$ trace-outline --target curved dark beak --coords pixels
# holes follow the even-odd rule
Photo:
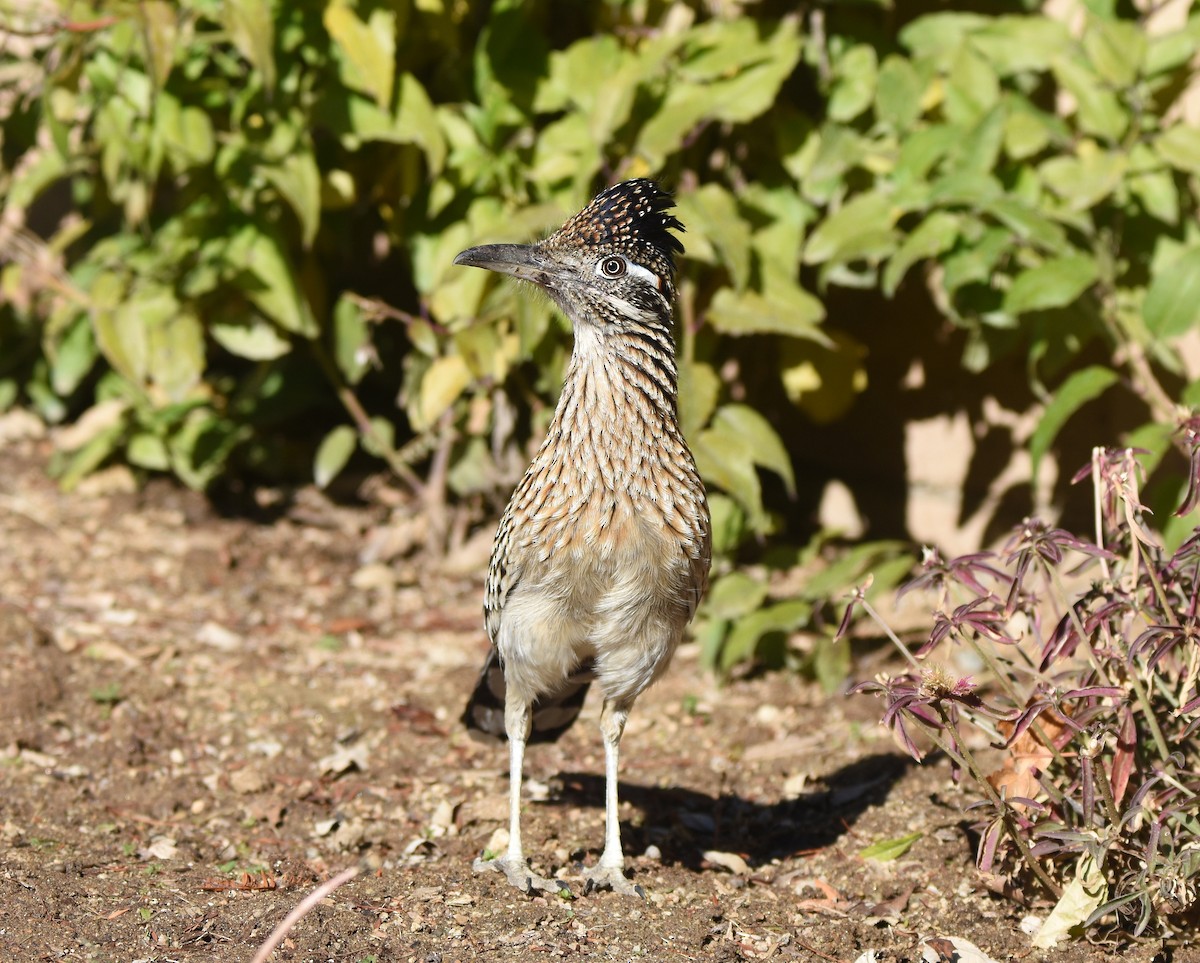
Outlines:
[[[550,283],[553,274],[547,261],[534,245],[504,244],[489,244],[468,249],[458,254],[452,262],[456,265],[471,266],[509,275],[544,286]]]

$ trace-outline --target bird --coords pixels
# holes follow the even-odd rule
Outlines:
[[[542,289],[572,324],[573,345],[563,387],[545,437],[510,499],[498,525],[485,586],[484,622],[492,647],[463,717],[468,728],[509,741],[509,839],[505,855],[473,862],[475,872],[500,871],[518,891],[572,894],[566,882],[534,873],[523,854],[519,805],[526,744],[558,738],[579,714],[589,687],[594,684],[604,697],[598,722],[605,751],[605,837],[598,863],[583,871],[584,893],[603,890],[644,897],[644,890],[626,878],[618,815],[619,746],[630,711],[639,695],[664,673],[706,589],[711,559],[711,522],[705,489],[678,421],[678,371],[673,330],[677,254],[684,253],[672,195],[647,178],[637,178],[606,188],[546,239],[530,244],[487,244],[460,252],[453,263],[509,275]]]

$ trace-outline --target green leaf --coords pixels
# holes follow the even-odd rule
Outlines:
[[[125,423],[123,419],[99,432],[89,440],[70,456],[64,469],[58,477],[59,483],[64,491],[71,491],[86,477],[102,465],[117,449],[118,445],[126,430]]]
[[[737,434],[727,421],[721,421],[700,432],[689,440],[699,472],[706,482],[722,489],[742,508],[752,529],[762,534],[770,529],[770,521],[762,505],[760,483],[754,461],[754,453],[744,439]],[[710,508],[713,499],[710,493]]]
[[[1200,247],[1193,246],[1185,251],[1154,276],[1146,293],[1142,311],[1146,326],[1155,337],[1162,339],[1180,336],[1200,322]]]
[[[431,173],[436,176],[442,172],[447,153],[446,140],[439,123],[436,109],[424,87],[412,74],[406,72],[400,76],[400,91],[395,123],[395,136],[399,141],[417,144],[424,151]]]
[[[324,489],[344,468],[357,447],[358,441],[357,432],[349,425],[339,425],[329,432],[318,447],[314,460],[314,481],[318,488]]]
[[[912,231],[889,260],[882,277],[881,286],[884,293],[890,298],[909,269],[919,261],[936,257],[952,248],[958,237],[961,220],[959,215],[939,210],[931,213]]]
[[[691,232],[699,235],[716,249],[722,261],[728,268],[738,290],[742,290],[748,285],[750,277],[751,232],[748,224],[738,211],[737,203],[730,192],[716,183],[708,183],[693,193],[681,196],[677,202],[682,220],[691,227]]]
[[[144,0],[138,5],[137,14],[141,22],[143,39],[146,49],[148,63],[157,88],[162,89],[165,85],[172,69],[176,53],[179,46],[177,40],[179,32],[179,14],[176,9],[176,5],[165,0]]]
[[[242,358],[258,361],[274,360],[288,353],[292,347],[290,340],[282,335],[274,325],[251,309],[246,318],[239,320],[214,320],[209,323],[208,332],[216,342],[232,354]]]
[[[1174,178],[1169,170],[1157,170],[1131,176],[1128,180],[1128,187],[1131,192],[1141,203],[1146,213],[1171,226],[1178,225],[1180,217],[1180,195]]]
[[[369,368],[370,364],[371,332],[358,300],[344,293],[335,305],[333,316],[334,355],[339,368],[349,385],[357,384]]]
[[[1079,298],[1097,279],[1098,267],[1093,256],[1079,254],[1056,258],[1023,272],[1015,278],[1005,295],[1003,309],[1006,313],[1013,314],[1064,307]]]
[[[311,247],[320,223],[321,211],[321,177],[312,149],[305,145],[296,144],[278,163],[263,166],[262,170],[266,177],[292,208],[301,226],[301,239],[305,248]]]
[[[1057,81],[1070,92],[1076,101],[1078,124],[1084,132],[1098,136],[1112,142],[1118,142],[1128,127],[1129,115],[1119,98],[1101,82],[1099,78],[1083,63],[1069,56],[1060,56],[1054,60],[1052,68]]]
[[[917,841],[923,837],[923,832],[916,832],[904,836],[883,840],[861,850],[859,854],[861,858],[885,862],[893,861],[907,853]]]
[[[715,330],[732,335],[742,335],[760,333],[775,333],[811,339],[824,343],[829,341],[818,326],[824,315],[824,308],[821,302],[809,293],[796,286],[790,300],[785,303],[768,299],[751,290],[738,294],[729,288],[720,288],[708,308],[707,320]]]
[[[985,205],[984,209],[1018,236],[1037,245],[1048,252],[1056,253],[1069,249],[1070,245],[1066,233],[1059,224],[1016,197],[1008,196],[992,200]]]
[[[837,60],[834,70],[836,78],[826,105],[827,116],[836,121],[847,122],[859,116],[871,104],[876,92],[877,60],[875,49],[867,44],[859,44],[851,48]]]
[[[971,41],[986,57],[999,74],[1006,77],[1014,74],[1043,72],[1050,61],[1072,42],[1066,26],[1058,20],[1045,16],[1002,16],[987,18],[971,36]]]
[[[946,91],[944,107],[947,119],[956,124],[973,125],[998,102],[1000,90],[998,77],[990,64],[971,43],[963,43],[960,48],[946,79]]]
[[[1088,402],[1098,397],[1118,381],[1118,374],[1111,369],[1095,365],[1073,373],[1057,390],[1043,412],[1040,420],[1029,441],[1033,477],[1036,482],[1041,461],[1061,429],[1073,414]]]
[[[147,362],[149,366],[148,372],[151,382],[163,391],[168,402],[182,401],[201,379],[205,364],[204,330],[199,319],[191,310],[177,305],[171,313],[154,318],[148,325]]]
[[[685,437],[690,437],[706,425],[715,409],[720,388],[720,379],[715,370],[708,364],[693,361],[682,363],[679,370],[678,403],[680,425]]]
[[[414,428],[421,432],[433,426],[441,415],[456,401],[460,398],[473,378],[464,358],[458,355],[448,355],[435,359],[421,379],[418,405],[409,414]]]
[[[1054,131],[1054,126],[1048,118],[1039,111],[1031,108],[1010,110],[1007,114],[1004,141],[1004,150],[1011,159],[1019,161],[1032,157],[1042,151],[1051,141]]]
[[[1092,18],[1083,40],[1083,47],[1092,66],[1107,86],[1122,88],[1132,85],[1137,78],[1146,53],[1147,42],[1145,29],[1133,22],[1124,20]]]
[[[395,61],[395,13],[378,7],[372,11],[366,23],[345,0],[334,0],[325,7],[323,17],[324,25],[345,58],[350,68],[344,78],[348,86],[371,94],[381,109],[390,109],[394,79]]]
[[[790,495],[795,493],[795,481],[790,456],[775,430],[764,416],[751,407],[741,404],[729,404],[720,408],[714,417],[714,424],[728,428],[729,432],[742,440],[742,444],[749,447],[754,462],[774,472],[784,481]]]
[[[1066,201],[1072,210],[1081,211],[1094,207],[1114,191],[1128,168],[1128,157],[1124,154],[1101,151],[1093,141],[1079,144],[1077,157],[1056,156],[1048,160],[1038,168],[1038,175],[1047,186]]]
[[[262,73],[264,86],[268,89],[274,88],[276,77],[274,54],[275,36],[271,5],[263,0],[227,0],[218,6],[223,24],[232,43],[247,60]]]
[[[138,432],[131,437],[126,447],[125,454],[131,464],[152,471],[167,471],[170,467],[170,458],[167,446],[163,439],[157,435],[147,432]]]
[[[867,192],[856,196],[821,222],[809,236],[803,259],[805,264],[821,264],[834,261],[843,262],[862,258],[879,257],[890,253],[895,241],[893,225],[900,211],[893,210],[891,198],[880,192]]]
[[[899,33],[900,42],[918,59],[929,59],[940,69],[946,69],[963,46],[966,36],[989,24],[989,18],[973,13],[946,12],[922,16],[906,25]]]
[[[50,354],[52,362],[50,382],[55,393],[64,398],[70,396],[92,369],[98,356],[98,350],[93,335],[92,327],[86,314],[80,313]]]
[[[1176,124],[1163,131],[1154,142],[1154,149],[1165,162],[1176,169],[1189,173],[1200,173],[1200,130],[1194,126],[1185,124]]]
[[[248,223],[239,230],[229,242],[228,259],[234,269],[243,269],[238,280],[246,295],[261,311],[285,330],[309,338],[316,336],[318,328],[307,299],[299,288],[297,280],[279,237],[274,232],[266,233],[255,223]]]
[[[907,131],[922,114],[921,99],[925,84],[908,58],[892,54],[885,58],[879,70],[875,93],[875,109],[878,119],[898,131]]]
[[[792,631],[807,623],[812,618],[812,604],[804,600],[795,599],[777,603],[754,611],[738,619],[727,636],[720,654],[719,667],[725,672],[738,663],[753,656],[763,638],[769,634]]]
[[[709,617],[724,620],[735,620],[752,612],[761,606],[767,595],[767,584],[745,573],[735,570],[714,581],[710,587],[704,602],[705,614]]]

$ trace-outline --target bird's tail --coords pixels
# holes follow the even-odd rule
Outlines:
[[[538,699],[532,707],[532,727],[528,743],[555,742],[574,722],[582,709],[590,683],[593,677],[592,663],[589,659],[571,675],[561,690]],[[465,709],[463,720],[470,734],[481,738],[503,740],[507,738],[504,719],[505,687],[503,668],[497,649],[492,648],[480,674],[478,681]]]

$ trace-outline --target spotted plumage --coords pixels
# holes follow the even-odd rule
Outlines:
[[[519,789],[524,744],[541,738],[555,738],[576,718],[590,680],[603,691],[601,727],[606,749],[606,845],[598,866],[587,875],[591,884],[632,891],[624,873],[615,811],[617,748],[626,717],[638,695],[664,671],[705,588],[710,558],[709,515],[703,487],[677,421],[677,372],[671,328],[675,254],[682,251],[680,222],[670,213],[671,198],[649,180],[632,180],[605,190],[554,234],[534,245],[490,245],[464,252],[455,261],[508,273],[541,286],[572,321],[575,341],[563,389],[546,437],[510,501],[498,528],[485,591],[485,624],[494,649],[466,712],[467,726],[509,738],[512,784],[509,855],[485,866],[503,870],[514,886],[550,888],[559,884],[528,872],[520,846]]]

